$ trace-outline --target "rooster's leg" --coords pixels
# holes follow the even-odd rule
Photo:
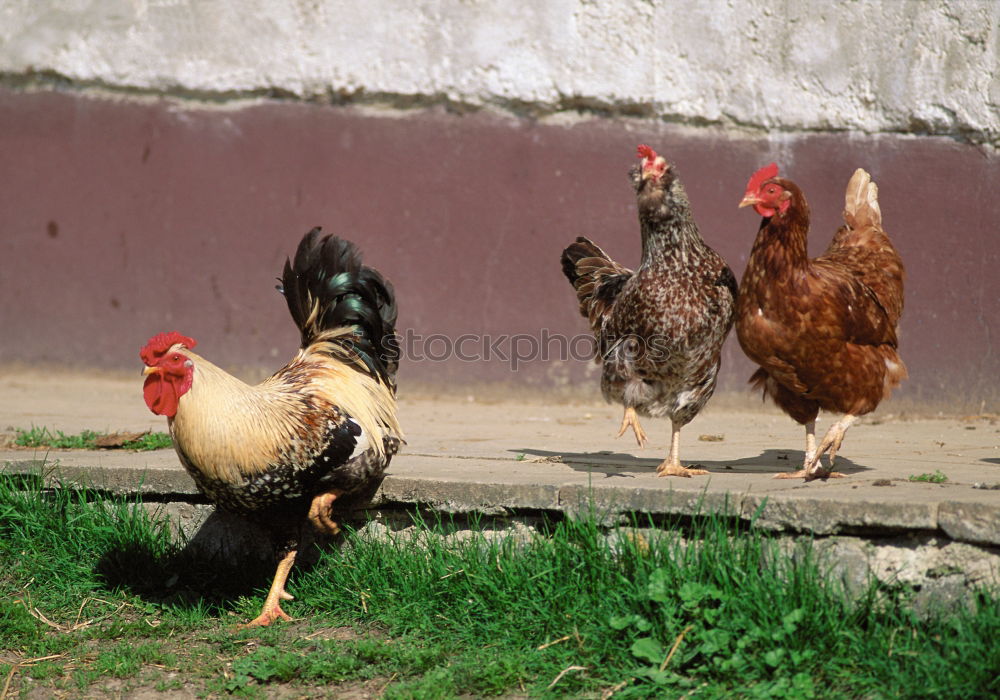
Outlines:
[[[296,550],[289,551],[279,563],[272,583],[259,616],[245,625],[241,625],[241,628],[247,628],[268,625],[276,619],[291,621],[291,617],[280,609],[280,599],[290,600],[291,596],[286,592],[284,587],[296,556]]]
[[[333,502],[342,492],[332,490],[315,495],[311,503],[307,517],[317,531],[330,535],[337,535],[340,531],[339,525],[330,517]]]
[[[707,470],[686,468],[681,465],[679,459],[679,454],[680,434],[681,424],[672,421],[672,431],[671,448],[668,458],[661,463],[656,469],[658,476],[673,476],[690,477],[694,475],[701,475],[708,474]]]
[[[844,438],[849,427],[856,421],[857,417],[851,414],[846,414],[838,421],[830,426],[811,459],[805,465],[805,477],[807,481],[819,478],[825,479],[832,476],[839,477],[845,476],[840,473],[832,471],[835,460]],[[824,452],[828,452],[828,467],[824,469],[821,464],[820,458]]]
[[[647,440],[647,437],[639,422],[638,415],[633,407],[626,407],[625,410],[622,423],[617,437],[621,437],[630,426],[632,428],[638,444],[640,448],[644,447]]]

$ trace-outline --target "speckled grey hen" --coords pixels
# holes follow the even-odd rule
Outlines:
[[[274,535],[279,564],[261,613],[250,625],[266,625],[277,619],[289,619],[279,601],[291,599],[284,586],[294,561],[303,524],[310,522],[320,532],[337,533],[331,510],[335,499],[376,486],[403,436],[396,418],[395,388],[398,353],[394,332],[396,309],[392,288],[377,271],[363,265],[354,244],[313,229],[301,240],[293,262],[286,262],[280,286],[301,336],[301,348],[290,362],[256,387],[246,384],[192,351],[195,341],[176,332],[154,335],[140,353],[145,366],[144,398],[152,412],[166,416],[178,457],[201,491],[218,507],[259,522]]]
[[[660,476],[689,476],[707,471],[682,467],[679,457],[680,430],[698,414],[714,392],[721,360],[722,345],[733,324],[737,283],[725,261],[703,241],[692,216],[687,195],[673,167],[646,145],[637,149],[642,162],[629,172],[636,191],[642,243],[641,265],[633,272],[616,263],[589,239],[581,237],[564,251],[561,258],[564,273],[576,289],[581,314],[588,319],[598,344],[598,362],[602,364],[602,391],[607,401],[622,403],[625,409],[619,437],[631,426],[640,448],[648,441],[638,416],[669,417],[673,428],[669,455],[656,469]]]

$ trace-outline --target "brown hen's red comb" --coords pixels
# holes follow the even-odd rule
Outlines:
[[[747,192],[756,192],[764,181],[776,177],[779,173],[778,166],[773,162],[768,165],[761,168],[752,175],[747,186]]]
[[[637,148],[637,153],[640,158],[643,158],[650,162],[654,161],[659,155],[649,146],[644,144],[640,144]]]
[[[180,343],[190,349],[196,346],[196,341],[188,337],[182,335],[176,331],[172,331],[154,335],[140,351],[140,357],[147,366],[152,366],[175,344]]]

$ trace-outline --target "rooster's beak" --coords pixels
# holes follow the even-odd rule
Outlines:
[[[154,366],[146,366],[142,371],[142,376],[147,376],[151,374],[161,372],[161,368]]]
[[[747,206],[751,206],[759,203],[761,201],[753,194],[746,194],[743,199],[739,202],[738,208],[742,208]]]

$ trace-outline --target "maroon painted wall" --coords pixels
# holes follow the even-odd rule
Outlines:
[[[354,108],[276,102],[224,108],[193,108],[166,101],[96,98],[81,93],[0,91],[0,361],[138,370],[138,348],[155,332],[176,329],[199,340],[199,350],[224,366],[276,368],[293,354],[298,336],[273,285],[283,262],[305,231],[315,224],[359,242],[368,260],[394,282],[399,299],[400,330],[427,336],[489,335],[494,343],[504,334],[582,334],[587,329],[557,262],[561,249],[577,235],[588,235],[626,266],[637,263],[639,246],[634,200],[626,175],[638,143],[647,142],[674,162],[688,190],[703,236],[741,275],[759,219],[736,207],[750,173],[771,159],[803,187],[813,211],[812,253],[822,251],[839,222],[844,187],[855,166],[868,168],[879,185],[884,220],[907,265],[909,275],[901,343],[912,376],[898,395],[932,403],[998,411],[1000,358],[994,346],[1000,313],[1000,242],[1000,156],[943,138],[822,134],[775,139],[736,138],[707,129],[678,128],[652,121],[589,119],[566,127],[479,113],[459,116],[432,109],[379,116]],[[585,361],[538,360],[511,372],[510,363],[494,357],[490,362],[408,360],[401,369],[401,387],[410,381],[453,386],[485,380],[540,385],[582,380],[593,371]],[[722,387],[741,390],[751,370],[732,336],[727,344]],[[435,356],[447,349],[440,337],[428,348]],[[468,340],[463,348],[469,355],[482,344]]]

